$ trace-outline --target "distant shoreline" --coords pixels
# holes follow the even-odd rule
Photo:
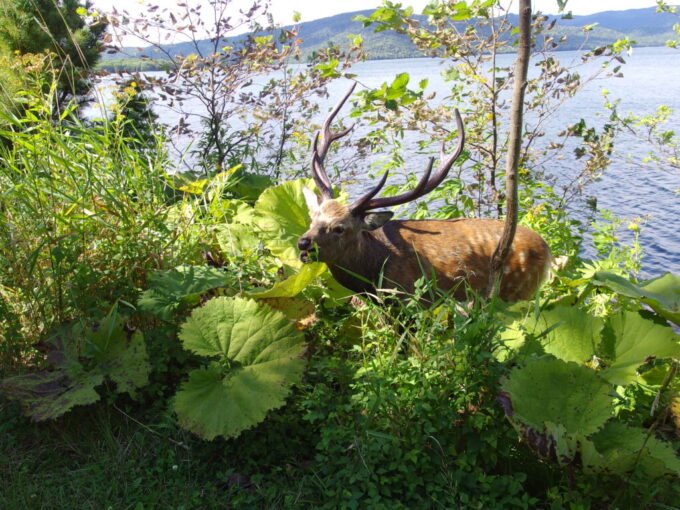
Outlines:
[[[113,73],[122,72],[134,73],[135,72],[154,72],[166,70],[171,64],[170,59],[160,59],[138,58],[127,57],[123,58],[109,58],[99,61],[95,67],[96,71],[105,71]],[[417,58],[435,58],[420,54],[414,54],[410,55],[393,55],[368,57],[366,61],[399,60]],[[637,44],[634,48],[663,48],[667,46],[656,44]],[[559,48],[550,51],[557,53],[573,51],[579,51],[573,48]],[[583,48],[583,51],[588,51],[594,48]],[[512,53],[512,51],[503,51],[502,54]],[[300,60],[300,64],[307,63]]]

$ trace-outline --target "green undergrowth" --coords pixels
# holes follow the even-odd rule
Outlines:
[[[544,508],[549,510],[675,508],[678,500],[680,406],[678,320],[679,277],[669,273],[644,282],[635,277],[640,261],[636,236],[631,247],[619,242],[612,215],[591,226],[571,221],[549,186],[528,182],[522,188],[523,222],[541,233],[565,263],[532,302],[509,305],[476,297],[460,304],[422,278],[413,296],[382,294],[351,299],[321,262],[301,263],[295,241],[310,225],[302,188],[314,186],[307,178],[278,183],[241,164],[200,178],[170,174],[161,132],[146,131],[142,150],[123,114],[108,121],[85,122],[72,111],[56,121],[48,97],[26,95],[23,113],[6,113],[0,120],[0,479],[0,508],[154,509],[235,508],[419,509],[440,508]],[[579,257],[589,228],[599,257],[587,262]]]

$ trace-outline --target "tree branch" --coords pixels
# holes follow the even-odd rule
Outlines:
[[[531,0],[520,0],[519,6],[519,38],[517,56],[515,64],[515,79],[512,100],[509,142],[506,165],[506,218],[503,232],[495,251],[491,259],[491,267],[487,292],[487,297],[496,296],[500,290],[504,264],[510,251],[517,227],[518,217],[518,192],[517,173],[521,148],[524,98],[527,81],[528,65],[530,56],[531,34]]]

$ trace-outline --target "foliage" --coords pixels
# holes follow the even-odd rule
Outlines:
[[[507,412],[529,445],[538,453],[564,464],[571,464],[579,456],[585,470],[601,471],[623,475],[637,467],[651,477],[680,473],[680,462],[670,445],[657,439],[645,429],[630,427],[620,422],[610,421],[614,402],[607,384],[592,369],[558,360],[539,360],[514,370],[503,387],[512,402],[512,407]],[[533,389],[539,386],[544,390],[540,396]]]
[[[507,415],[530,447],[540,455],[567,465],[580,460],[583,470],[623,475],[636,468],[650,477],[680,473],[680,461],[674,456],[672,446],[653,435],[655,425],[647,431],[626,417],[616,410],[631,405],[632,392],[618,393],[615,388],[635,387],[656,393],[656,400],[665,393],[668,407],[672,405],[672,386],[669,393],[669,379],[653,382],[644,378],[651,359],[671,377],[674,370],[668,360],[680,357],[680,344],[674,331],[664,322],[641,310],[620,310],[603,320],[592,316],[580,307],[557,305],[516,321],[503,334],[511,353],[503,355],[522,361],[522,365],[514,369],[503,384],[505,394],[502,398]],[[616,275],[603,274],[593,281],[593,285],[602,285],[603,279],[616,289],[624,289],[625,295],[632,294],[636,286]],[[644,297],[643,291],[638,289],[637,298]],[[546,352],[557,359],[545,359]],[[677,284],[671,292],[679,291]],[[665,280],[671,285],[672,277]]]
[[[153,272],[149,274],[148,280],[149,288],[141,294],[138,303],[140,309],[152,313],[165,320],[169,320],[182,305],[193,306],[197,305],[202,294],[217,287],[225,287],[228,282],[228,276],[220,269],[203,266],[180,265],[170,270]]]
[[[424,55],[445,59],[442,74],[450,84],[450,93],[446,103],[436,107],[416,100],[405,109],[413,119],[403,120],[404,112],[400,112],[400,118],[388,118],[388,128],[402,132],[405,125],[429,133],[445,134],[441,137],[450,138],[446,126],[452,124],[454,104],[460,109],[466,124],[467,147],[473,147],[457,177],[462,180],[463,193],[472,199],[476,216],[503,215],[504,194],[498,185],[508,144],[507,110],[509,106],[505,98],[515,83],[513,69],[498,64],[497,55],[516,41],[515,30],[507,14],[501,16],[495,2],[475,2],[434,3],[426,8],[427,23],[413,16],[411,11],[391,2],[360,21],[379,30],[391,30],[409,37]],[[606,123],[600,128],[587,127],[584,120],[567,129],[551,144],[537,144],[545,134],[543,126],[548,119],[555,115],[561,105],[597,76],[582,77],[577,71],[561,64],[554,53],[564,39],[552,35],[555,23],[549,23],[547,17],[538,15],[533,18],[531,32],[536,35],[531,47],[532,57],[538,72],[528,80],[524,105],[526,121],[520,151],[520,194],[525,184],[530,191],[533,182],[552,179],[544,173],[543,162],[555,157],[568,158],[570,166],[576,169],[573,181],[561,184],[559,208],[563,208],[580,195],[585,185],[599,177],[609,164],[616,122]],[[625,62],[620,54],[630,46],[620,43],[600,47],[583,55],[583,62],[600,58],[602,71],[598,74],[619,75],[621,63]]]
[[[115,103],[110,106],[111,115],[125,118],[120,132],[120,136],[135,144],[134,148],[138,152],[157,149],[157,145],[162,138],[157,135],[158,130],[156,126],[159,116],[152,110],[151,101],[143,92],[139,83],[133,79],[121,84],[120,89],[114,92]]]
[[[658,314],[668,320],[680,326],[680,316],[678,312],[680,305],[680,295],[677,291],[680,287],[680,281],[677,275],[667,273],[659,277],[644,281],[637,285],[615,274],[600,272],[595,274],[591,282],[595,286],[606,287],[620,295],[636,299],[649,306]]]
[[[94,403],[101,398],[94,389],[107,379],[116,384],[116,392],[134,394],[136,389],[144,386],[148,381],[149,365],[142,333],[125,331],[124,318],[113,312],[98,323],[91,326],[76,323],[58,333],[48,341],[47,361],[51,368],[44,370],[5,378],[0,384],[0,390],[9,397],[21,401],[25,414],[36,421],[55,419],[76,406]]]
[[[314,326],[319,333],[326,327],[324,350],[333,353],[329,356],[321,351],[310,361],[303,416],[318,430],[313,476],[324,482],[316,490],[322,508],[356,508],[367,507],[430,508],[433,502],[444,507],[480,507],[529,508],[535,501],[520,488],[526,476],[519,464],[511,477],[500,466],[512,463],[516,453],[509,430],[500,424],[499,408],[492,403],[501,366],[489,356],[496,322],[476,307],[465,314],[459,313],[449,297],[442,295],[432,307],[423,307],[420,296],[435,291],[422,282],[417,295],[404,304],[393,301],[370,303],[347,318],[352,325],[338,326],[338,319]],[[336,338],[354,345],[345,348]],[[350,351],[347,355],[339,355],[339,349]],[[358,332],[350,336],[352,328]]]
[[[233,437],[263,420],[268,410],[282,405],[291,385],[299,381],[304,365],[301,355],[304,350],[303,337],[282,314],[252,301],[235,298],[215,298],[194,312],[182,326],[180,336],[185,348],[203,356],[217,358],[207,366],[189,373],[189,381],[183,384],[175,398],[175,408],[180,424],[208,441],[218,435]]]
[[[26,54],[50,53],[54,56],[54,66],[58,71],[58,89],[57,104],[61,109],[66,107],[66,99],[86,94],[90,89],[89,73],[100,57],[107,24],[93,12],[89,1],[71,0],[59,1],[3,0],[2,16],[0,14],[0,49],[11,53]]]
[[[40,72],[20,96],[26,106],[23,116],[16,113],[4,116],[5,127],[0,134],[5,143],[0,144],[0,238],[0,300],[8,314],[0,320],[2,335],[11,334],[10,344],[22,348],[26,356],[32,351],[29,346],[50,334],[55,328],[74,319],[95,320],[117,302],[135,302],[138,289],[145,282],[147,271],[193,258],[200,254],[200,231],[185,228],[192,219],[171,215],[172,206],[168,205],[169,180],[165,172],[166,160],[163,150],[139,153],[128,136],[122,136],[127,120],[122,117],[90,127],[66,113],[59,124],[51,119],[54,93],[44,94]],[[4,360],[11,366],[16,361]]]
[[[292,508],[671,508],[678,499],[677,433],[680,422],[677,336],[666,322],[676,317],[678,277],[671,275],[638,283],[628,276],[639,267],[639,257],[617,240],[619,223],[606,215],[595,230],[593,261],[582,261],[583,237],[590,225],[574,218],[563,189],[543,181],[540,160],[527,165],[522,184],[523,223],[543,233],[556,254],[571,258],[535,302],[507,307],[496,301],[457,303],[423,279],[411,299],[381,295],[339,299],[347,296],[320,263],[299,265],[295,241],[310,221],[298,180],[272,186],[270,160],[240,160],[208,176],[168,173],[167,132],[154,129],[145,150],[135,101],[109,120],[84,124],[71,115],[52,119],[53,88],[24,56],[15,69],[26,69],[17,90],[27,109],[4,111],[0,165],[0,342],[4,391],[45,423],[33,424],[19,413],[19,405],[0,396],[0,475],[9,489],[2,494],[4,507],[187,507]],[[401,75],[357,97],[353,114],[377,123],[357,143],[361,153],[398,139],[407,127],[450,126],[450,109],[432,109],[424,86]],[[488,102],[471,93],[468,113],[479,145],[470,145],[450,181],[411,212],[415,216],[462,217],[489,209],[488,168],[474,166],[485,159]],[[312,124],[287,119],[303,129],[284,143],[291,175],[307,165],[295,155],[308,151]],[[574,126],[598,166],[607,154],[609,133]],[[577,79],[554,67],[544,75],[574,87]],[[341,64],[328,61],[315,71],[327,78],[341,74]],[[485,76],[463,67],[461,83],[481,82]],[[378,171],[399,167],[398,148]],[[273,109],[287,99],[271,89]],[[459,2],[456,15],[480,7]],[[141,91],[130,83],[125,98]],[[440,128],[440,139],[455,135]]]
[[[266,247],[285,264],[295,267],[301,267],[297,245],[297,239],[306,232],[309,224],[309,215],[302,191],[304,185],[310,186],[310,181],[295,180],[267,190],[260,196],[255,206],[255,222]]]
[[[617,121],[621,129],[631,134],[649,146],[648,154],[638,163],[645,166],[651,165],[663,170],[677,172],[680,168],[680,137],[675,130],[669,129],[668,125],[672,118],[675,111],[671,106],[665,105],[658,106],[655,112],[647,115],[641,115],[631,112],[623,113],[619,111],[619,100],[611,100],[606,94],[605,107],[609,110],[610,118]]]
[[[352,47],[347,52],[331,47],[313,54],[310,62],[306,67],[290,65],[292,60],[299,60],[299,39],[295,28],[276,31],[269,27],[265,30],[258,23],[267,17],[267,3],[256,1],[238,16],[233,16],[234,2],[230,0],[217,0],[209,4],[210,15],[203,14],[201,2],[191,0],[173,7],[149,6],[143,15],[112,14],[108,19],[118,33],[135,37],[149,45],[148,54],[164,62],[166,76],[149,79],[149,83],[178,115],[179,122],[170,128],[177,136],[198,132],[199,136],[195,147],[180,146],[180,152],[189,151],[192,157],[187,160],[189,171],[197,165],[203,175],[210,175],[242,163],[257,173],[268,174],[278,179],[284,168],[300,164],[299,139],[309,134],[309,120],[317,108],[313,96],[325,94],[325,83],[361,57],[360,47]],[[158,29],[171,36],[183,47],[179,52],[159,43]],[[236,35],[244,28],[249,28],[250,34]],[[336,71],[330,74],[325,71],[330,64]]]
[[[663,0],[657,0],[657,7],[656,12],[669,13],[675,15],[677,20],[678,13],[677,12],[677,6],[669,5]],[[666,41],[666,46],[673,48],[678,48],[680,45],[680,40],[676,39],[671,39]],[[680,36],[680,23],[673,24],[673,30],[676,35]]]
[[[562,427],[562,434],[581,434],[586,436],[595,433],[612,416],[614,400],[610,394],[608,385],[598,377],[592,369],[573,363],[566,363],[560,360],[537,360],[513,371],[503,386],[510,396],[512,403],[511,417],[530,426],[539,432],[545,433],[547,428],[558,441],[557,428]],[[572,458],[557,457],[562,462],[568,462]],[[535,391],[538,386],[543,390],[539,393]],[[562,445],[556,445],[558,452]]]

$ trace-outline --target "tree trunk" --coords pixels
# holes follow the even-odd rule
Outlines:
[[[511,116],[506,168],[506,218],[503,233],[491,260],[491,268],[487,290],[487,297],[496,296],[500,290],[504,264],[515,236],[518,218],[518,192],[517,173],[521,146],[524,98],[526,88],[531,39],[531,0],[520,0],[519,15],[519,39],[517,55],[515,66],[515,79],[512,100]]]

